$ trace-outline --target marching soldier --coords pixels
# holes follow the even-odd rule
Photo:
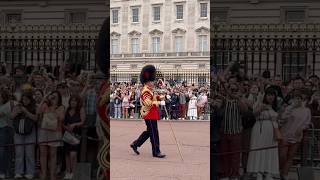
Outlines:
[[[141,153],[137,150],[149,137],[152,145],[152,151],[153,157],[159,158],[163,158],[166,156],[160,152],[160,146],[158,130],[157,121],[161,119],[159,113],[158,108],[160,97],[154,96],[153,90],[154,86],[154,82],[156,78],[156,68],[152,65],[146,65],[142,70],[140,76],[140,80],[143,85],[141,92],[140,100],[142,105],[141,110],[141,114],[147,126],[147,130],[142,133],[137,140],[136,140],[130,145],[134,152],[138,155]]]

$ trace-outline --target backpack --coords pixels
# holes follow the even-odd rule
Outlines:
[[[22,113],[18,114],[13,120],[13,126],[16,133],[20,135],[27,135],[31,134],[35,125],[35,122],[31,119],[27,117]]]

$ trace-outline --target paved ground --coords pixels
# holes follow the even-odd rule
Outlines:
[[[208,121],[194,122],[176,122],[160,121],[158,125],[159,129],[161,146],[161,151],[168,156],[164,159],[157,159],[152,157],[150,141],[147,141],[140,149],[140,155],[135,155],[129,146],[130,143],[139,136],[141,132],[145,130],[145,126],[144,121],[122,120],[111,120],[111,179],[114,180],[210,180],[210,128]]]

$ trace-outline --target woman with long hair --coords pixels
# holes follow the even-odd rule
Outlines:
[[[41,173],[40,178],[43,180],[47,179],[47,172],[48,164],[49,162],[50,176],[50,180],[56,180],[57,178],[56,170],[57,158],[57,148],[62,146],[61,140],[62,138],[62,126],[65,113],[65,109],[62,103],[62,97],[58,91],[54,91],[45,97],[41,103],[40,109],[39,111],[41,119],[41,124],[39,132],[40,154]],[[48,161],[48,156],[50,158]]]
[[[262,102],[258,101],[254,106],[254,113],[256,117],[256,122],[252,130],[251,139],[250,149],[255,149],[269,147],[278,146],[278,141],[282,139],[274,133],[277,129],[279,132],[277,120],[278,119],[277,106],[277,95],[276,91],[270,88],[266,90],[264,97]],[[257,180],[262,180],[264,175],[266,180],[270,180],[273,179],[273,175],[279,175],[279,163],[278,148],[273,149],[268,149],[260,151],[253,151],[249,153],[247,168],[247,172],[257,174]]]
[[[14,140],[15,144],[36,143],[36,122],[38,119],[36,113],[36,106],[35,101],[31,93],[23,93],[21,97],[20,103],[15,106],[13,110],[11,118],[13,119],[13,123],[15,131]],[[25,146],[15,146],[15,178],[22,178],[22,174],[24,174],[24,177],[28,179],[33,179],[35,172],[35,144],[30,144]],[[24,162],[26,162],[25,167]],[[26,170],[24,173],[24,169]]]
[[[135,114],[136,100],[136,95],[135,90],[134,88],[131,92],[131,94],[129,100],[129,109],[131,109],[130,112],[130,118],[133,118]]]
[[[81,136],[81,127],[83,126],[85,119],[85,112],[83,106],[81,97],[77,95],[74,95],[70,97],[69,106],[66,111],[64,121],[64,129],[70,133],[75,135],[79,137]],[[74,145],[65,142],[64,144],[66,152],[66,171],[67,171],[65,176],[64,179],[72,179],[75,168],[75,166],[77,162],[77,155],[80,149],[79,144]]]
[[[129,102],[130,96],[129,98],[129,93],[126,89],[122,96],[122,105],[123,117],[124,119],[128,119],[129,114],[128,110],[129,112],[129,108],[130,104]]]

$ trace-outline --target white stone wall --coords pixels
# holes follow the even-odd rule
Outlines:
[[[320,19],[320,2],[316,0],[305,1],[285,0],[287,1],[265,0],[215,0],[212,10],[227,9],[229,10],[228,23],[233,24],[276,24],[283,23],[285,14],[283,12],[284,9],[289,8],[305,8],[307,15],[307,19],[306,23],[318,23]],[[249,3],[251,2],[258,2],[256,3]]]
[[[89,0],[91,1],[83,0],[69,0],[41,1],[35,0],[17,1],[14,0],[10,1],[0,1],[0,24],[5,27],[5,14],[9,12],[21,12],[22,16],[22,24],[29,25],[34,25],[57,24],[66,24],[65,14],[71,10],[84,10],[87,14],[87,20],[85,24],[101,24],[107,16],[107,6],[105,0]]]
[[[152,53],[152,37],[150,32],[154,30],[158,30],[162,32],[160,39],[161,44],[160,48],[162,53],[171,52],[175,52],[174,39],[175,36],[172,31],[179,28],[185,31],[183,34],[184,38],[184,52],[197,52],[199,48],[198,45],[198,35],[200,34],[195,31],[199,28],[204,27],[202,33],[208,34],[208,43],[209,41],[210,33],[205,31],[207,27],[208,31],[210,27],[210,0],[189,0],[183,1],[173,0],[131,0],[127,1],[119,0],[111,0],[110,5],[111,9],[115,8],[120,10],[119,13],[119,24],[112,24],[112,14],[110,24],[111,27],[110,32],[120,33],[120,53],[127,54],[131,54],[131,44],[130,40],[131,36],[127,33],[134,31],[141,33],[140,38],[140,53]],[[128,69],[133,64],[137,64],[139,69],[144,64],[151,63],[166,69],[175,69],[175,64],[181,64],[182,69],[183,68],[197,69],[200,64],[204,63],[207,71],[209,70],[209,56],[199,58],[191,57],[184,58],[172,57],[169,60],[164,58],[120,58],[122,59],[111,58],[111,65],[123,70]],[[131,6],[140,6],[140,22],[136,24],[131,22],[132,17]],[[184,6],[184,17],[183,21],[176,21],[176,12],[175,8],[177,3],[182,3]],[[153,6],[160,3],[161,7],[161,19],[159,23],[153,22]],[[204,19],[201,19],[199,10],[200,2],[208,2],[208,18]]]

